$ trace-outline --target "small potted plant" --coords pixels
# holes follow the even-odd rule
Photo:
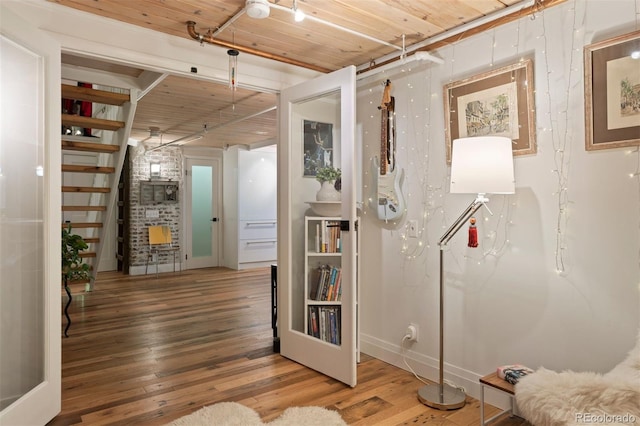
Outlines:
[[[64,287],[69,299],[65,307],[65,315],[67,319],[67,325],[65,329],[65,336],[68,337],[67,332],[71,322],[68,312],[68,308],[72,300],[72,297],[68,286],[71,281],[78,280],[91,280],[92,278],[89,265],[85,263],[80,255],[80,251],[88,249],[88,245],[80,235],[74,234],[71,231],[72,228],[69,222],[66,228],[62,228],[62,232],[61,241],[62,239],[61,255],[62,261],[61,268]]]
[[[330,166],[319,168],[316,174],[316,180],[321,183],[321,187],[316,196],[316,201],[340,201],[341,197],[341,193],[335,189],[335,181],[341,178],[341,169]]]
[[[315,177],[321,184],[325,182],[334,182],[341,177],[341,171],[339,168],[335,168],[331,166],[327,166],[319,169],[318,170]]]

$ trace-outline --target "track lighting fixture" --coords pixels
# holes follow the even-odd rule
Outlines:
[[[293,5],[294,19],[296,22],[300,22],[304,20],[305,18],[305,13],[300,9],[298,9],[297,4],[297,0],[294,0]]]

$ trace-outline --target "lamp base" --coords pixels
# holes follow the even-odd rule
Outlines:
[[[461,390],[446,384],[431,384],[420,388],[418,392],[418,398],[420,402],[427,406],[441,410],[450,410],[462,408],[465,404],[466,394]]]

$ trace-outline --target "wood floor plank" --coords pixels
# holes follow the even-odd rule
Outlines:
[[[138,277],[99,272],[93,292],[84,293],[78,286],[69,310],[72,320],[68,338],[63,338],[62,371],[62,412],[48,425],[136,425],[151,426],[162,425],[205,406],[225,401],[239,402],[256,410],[264,421],[274,420],[289,406],[319,405],[337,411],[349,424],[368,425],[432,424],[458,426],[479,424],[479,401],[469,397],[464,408],[446,413],[425,406],[417,400],[417,391],[423,384],[410,373],[363,354],[358,369],[358,386],[352,388],[274,353],[272,348],[270,268],[236,271],[220,267]],[[525,426],[524,420],[506,417],[495,422],[496,426]],[[497,408],[486,405],[486,416],[497,414]],[[62,308],[67,301],[63,292]],[[64,318],[60,330],[67,324]]]

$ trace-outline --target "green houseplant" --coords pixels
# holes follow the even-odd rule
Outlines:
[[[315,177],[320,183],[327,182],[332,182],[336,180],[341,177],[341,171],[339,168],[335,168],[331,166],[327,166],[319,169],[318,170]]]
[[[61,249],[61,269],[64,287],[69,298],[65,308],[65,315],[67,319],[67,325],[65,329],[65,336],[68,337],[67,332],[70,326],[71,322],[68,312],[68,308],[72,300],[72,297],[68,286],[71,281],[80,280],[91,280],[92,278],[89,265],[85,263],[80,255],[80,251],[88,249],[88,245],[80,235],[73,234],[71,225],[69,222],[67,226],[62,228],[62,233],[61,240],[62,244]]]
[[[319,168],[316,174],[316,180],[321,183],[321,188],[316,194],[316,201],[326,201],[337,202],[341,200],[341,195],[335,186],[335,182],[341,180],[341,169],[330,166]]]

